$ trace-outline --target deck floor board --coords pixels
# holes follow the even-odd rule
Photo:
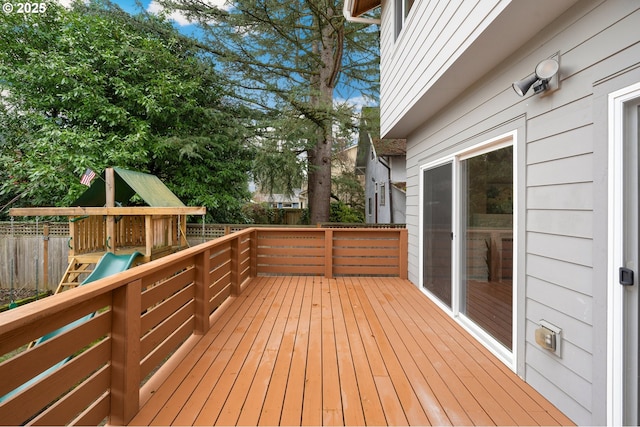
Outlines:
[[[224,308],[211,328],[151,396],[130,425],[346,425],[568,425],[571,421],[512,372],[408,281],[394,278],[336,278],[279,276],[255,278],[245,291]]]

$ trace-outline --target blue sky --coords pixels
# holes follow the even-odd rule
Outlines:
[[[152,0],[110,0],[119,6],[128,13],[135,14],[145,10],[156,13],[162,10],[158,3]],[[334,95],[337,102],[341,103],[346,101],[350,104],[358,106],[367,105],[372,105],[371,100],[364,99],[360,93],[352,88],[342,87],[337,87]],[[197,26],[189,23],[184,17],[177,13],[169,14],[169,19],[173,21],[177,29],[185,34],[197,37],[200,30]],[[224,0],[206,0],[211,4],[216,5],[221,8],[225,8],[229,7]]]
[[[138,4],[135,0],[118,0],[113,2],[119,5],[122,9],[130,13],[134,14],[140,11],[140,8]],[[140,2],[143,8],[147,9],[151,1],[149,0],[144,0]]]

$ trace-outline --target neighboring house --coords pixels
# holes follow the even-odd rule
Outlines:
[[[381,4],[381,137],[407,139],[407,224],[409,232],[409,278],[508,366],[580,425],[638,425],[638,372],[639,336],[638,249],[640,78],[640,2],[620,0],[545,1],[467,0],[462,1],[346,0],[345,15],[373,23],[361,14]],[[484,312],[477,301],[486,301]],[[549,78],[547,90],[540,84]]]
[[[358,148],[357,143],[345,148],[337,150],[332,157],[331,162],[332,190],[331,188],[332,198],[332,203],[337,199],[344,203],[353,207],[362,205],[362,197],[360,192],[356,192],[352,188],[341,185],[343,180],[353,178],[355,175],[356,156]],[[362,189],[364,188],[361,181],[357,181]]]
[[[333,156],[332,161],[331,168],[332,172],[331,173],[332,177],[336,177],[341,175],[341,174],[349,172],[353,173],[356,161],[357,145],[353,145],[340,151]]]
[[[356,173],[364,176],[365,198],[365,215],[367,223],[396,223],[405,224],[406,184],[406,139],[379,139],[376,132],[372,132],[364,117],[361,124],[356,163]]]
[[[293,195],[279,194],[270,194],[266,192],[256,192],[253,194],[252,201],[256,203],[266,203],[269,207],[281,209],[291,208],[294,209],[301,209],[306,206],[305,201],[301,194],[301,189],[295,189]]]

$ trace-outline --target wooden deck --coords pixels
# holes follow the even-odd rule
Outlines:
[[[339,277],[254,277],[244,291],[217,310],[212,328],[202,336],[180,363],[163,367],[171,372],[159,387],[148,385],[148,398],[129,425],[505,425],[568,425],[573,423],[492,355],[408,281],[397,278]]]

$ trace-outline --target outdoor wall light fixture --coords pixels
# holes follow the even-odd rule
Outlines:
[[[534,73],[523,79],[513,83],[513,88],[519,96],[524,96],[533,85],[534,93],[537,94],[546,90],[549,88],[549,81],[555,76],[559,69],[559,62],[555,59],[547,59],[542,61],[537,65]]]

